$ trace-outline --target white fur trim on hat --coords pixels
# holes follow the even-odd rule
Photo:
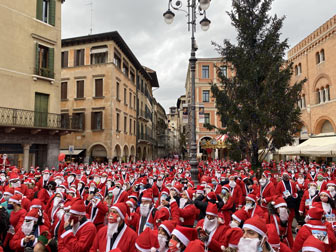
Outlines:
[[[233,213],[232,218],[234,219],[240,222],[241,222],[241,219],[240,219],[235,215]]]
[[[86,215],[86,212],[80,212],[72,209],[71,208],[69,212],[74,214],[81,215]]]
[[[246,196],[247,201],[248,200],[252,200],[250,201],[256,202],[255,199],[252,198],[248,196]]]
[[[43,207],[40,205],[32,205],[31,204],[30,209],[33,208],[37,208],[41,209]]]
[[[171,235],[171,233],[167,227],[163,224],[162,223],[159,227],[163,228],[167,233],[170,237]]]
[[[38,220],[39,219],[31,216],[25,216],[25,220],[33,220],[37,222]]]
[[[15,203],[19,205],[21,205],[21,200],[16,200],[12,198],[11,198],[7,201]]]
[[[144,252],[156,252],[157,249],[153,247],[150,249],[146,249],[142,248],[136,243],[135,242],[135,246],[139,251]]]
[[[118,213],[122,219],[125,219],[125,217],[119,208],[115,206],[112,206],[111,209],[115,209]]]
[[[150,201],[154,200],[152,198],[142,197],[141,200]]]
[[[287,204],[283,202],[281,203],[280,203],[276,205],[273,206],[276,208],[278,208],[283,206],[287,207]]]
[[[261,230],[255,226],[250,224],[245,224],[244,223],[243,228],[248,228],[254,231],[263,236],[266,236],[266,234]]]
[[[302,252],[308,251],[311,252],[322,252],[318,249],[313,247],[303,247],[302,250]]]
[[[217,214],[210,212],[206,212],[206,215],[217,216],[219,216]]]
[[[190,242],[188,238],[182,233],[179,230],[175,229],[174,229],[172,233],[172,235],[175,235],[187,248],[187,246],[189,243]]]

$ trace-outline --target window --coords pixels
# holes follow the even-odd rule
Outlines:
[[[328,84],[325,89],[326,95],[326,100],[329,101],[330,101],[330,87]]]
[[[142,78],[141,81],[141,89],[140,89],[143,94],[144,92],[144,82]]]
[[[306,106],[305,95],[303,94],[301,98],[302,108],[305,108]]]
[[[80,66],[84,65],[84,49],[77,49],[79,50],[75,50],[74,66]]]
[[[127,118],[128,117],[124,116],[124,133],[127,133]]]
[[[207,79],[209,78],[209,66],[207,65],[203,65],[202,68],[202,78]]]
[[[131,109],[132,107],[132,92],[129,92],[129,105]]]
[[[69,123],[70,122],[69,118],[69,114],[67,113],[62,113],[61,116],[61,128],[69,129],[70,128]]]
[[[79,80],[77,81],[76,82],[76,98],[84,98],[84,80]]]
[[[209,90],[203,90],[203,93],[202,98],[203,102],[209,102]]]
[[[210,114],[208,113],[204,113],[204,124],[209,124],[210,122]]]
[[[324,50],[323,48],[320,52],[320,62],[326,61],[325,60],[325,55]]]
[[[316,92],[316,96],[317,100],[316,98],[317,104],[319,104],[321,103],[320,91],[318,88]]]
[[[95,79],[95,97],[103,97],[103,79]]]
[[[316,64],[319,64],[320,62],[320,55],[318,51],[316,54]]]
[[[55,26],[55,16],[56,4],[56,0],[37,0],[36,3],[37,3],[36,10],[36,18],[42,21],[51,25]]]
[[[85,113],[81,112],[83,113],[73,113],[72,117],[73,123],[73,128],[76,129],[83,130],[84,132],[85,128]]]
[[[91,129],[94,130],[101,130],[103,129],[102,125],[103,127],[103,112],[99,111],[100,112],[92,112],[91,115]]]
[[[135,74],[133,69],[131,67],[130,74],[130,78],[133,84],[134,82],[135,84]]]
[[[116,115],[116,131],[119,132],[120,132],[120,115],[118,112]]]
[[[134,105],[133,104],[135,110],[136,108],[136,96],[134,94],[134,99],[133,103]]]
[[[127,78],[129,75],[129,66],[126,60],[124,58],[123,62],[123,66],[122,71]]]
[[[127,88],[124,88],[124,105],[127,105]]]
[[[61,67],[64,68],[68,67],[68,51],[63,51],[61,55]]]
[[[66,82],[61,82],[61,100],[66,100],[67,98],[67,93],[68,83]]]
[[[133,130],[134,134],[136,134],[136,120],[133,121],[134,125]]]
[[[220,69],[220,71],[223,77],[227,77],[227,66],[221,66]]]
[[[300,75],[302,73],[302,69],[301,64],[300,62],[297,67],[297,75]]]
[[[129,134],[132,135],[132,120],[130,117],[129,122]]]
[[[50,78],[54,78],[54,48],[50,48],[39,44],[37,42],[36,47],[36,59],[35,74],[46,77]]]
[[[117,68],[121,69],[121,57],[120,53],[116,50],[115,49],[114,56],[114,63],[117,67]]]
[[[91,48],[90,53],[91,64],[102,64],[107,63],[108,55],[108,49],[106,45],[102,46],[96,46]]]
[[[116,84],[116,97],[119,102],[120,100],[120,93],[119,95],[120,85],[118,81]]]

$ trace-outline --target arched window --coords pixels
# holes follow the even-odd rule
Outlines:
[[[316,91],[316,98],[317,104],[320,104],[321,100],[320,99],[320,91],[318,88]]]
[[[320,62],[320,55],[318,51],[316,54],[316,64],[319,64]]]
[[[323,87],[320,89],[321,103],[324,103],[325,101],[325,92]]]
[[[320,62],[326,61],[325,60],[325,53],[323,48],[320,52]]]
[[[321,128],[321,133],[327,133],[334,132],[334,129],[331,123],[327,120],[323,123],[323,124]]]
[[[302,67],[300,62],[298,65],[298,74],[299,76],[302,72]]]
[[[325,89],[326,93],[326,100],[329,101],[330,101],[330,87],[328,84]]]
[[[295,65],[295,74],[297,77],[298,73],[298,67],[299,66]]]

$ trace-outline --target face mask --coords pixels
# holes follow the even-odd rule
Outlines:
[[[88,170],[87,169],[85,173],[88,175],[90,174],[90,171]]]
[[[227,191],[224,189],[222,189],[221,192],[223,195],[226,195]]]
[[[167,237],[161,234],[158,234],[158,241],[160,246],[159,250],[162,251],[166,248],[167,242],[168,241]]]
[[[107,177],[102,177],[100,181],[101,183],[105,183],[107,179]]]
[[[180,208],[183,208],[187,202],[189,200],[185,198],[184,198],[180,198]]]
[[[113,190],[113,195],[117,196],[119,194],[120,190],[120,188],[119,187],[115,187]]]
[[[245,206],[245,209],[248,210],[252,208],[253,208],[253,207],[251,203],[247,203]]]
[[[150,209],[150,205],[148,204],[140,204],[140,212],[141,216],[145,217],[148,216],[149,211]]]
[[[216,229],[217,228],[217,224],[218,222],[217,218],[215,218],[211,220],[208,219],[208,217],[205,217],[203,226],[204,230],[208,232],[209,233],[210,233]]]
[[[310,196],[311,196],[315,195],[316,191],[316,188],[315,187],[311,187],[308,189]]]
[[[122,190],[126,191],[127,189],[127,185],[123,185]]]
[[[180,247],[181,247],[180,243],[175,240],[171,239],[169,242],[169,251],[172,252],[179,252],[181,251]]]
[[[1,182],[5,182],[6,181],[6,177],[4,176],[0,176],[0,178]]]
[[[11,203],[7,204],[7,209],[9,210],[13,210],[14,208],[13,204],[9,204]]]
[[[280,212],[279,214],[280,220],[284,222],[288,220],[289,215],[287,209],[285,208],[280,208]]]
[[[148,182],[151,186],[153,183],[153,179],[149,179]]]
[[[315,172],[311,172],[311,175],[314,176],[315,174]]]
[[[211,188],[207,188],[209,187],[205,188],[206,195],[207,194],[211,192]]]
[[[260,179],[259,182],[261,186],[264,186],[266,183],[266,179]]]
[[[4,195],[5,202],[6,201],[8,201],[10,197],[9,195]]]
[[[62,184],[62,180],[60,179],[56,179],[55,181],[57,185],[61,185]]]
[[[44,173],[43,178],[45,181],[49,179],[49,174],[45,174]]]
[[[260,242],[258,238],[246,238],[242,237],[239,241],[238,246],[238,251],[250,251],[257,252],[258,250],[258,246]]]
[[[235,228],[239,227],[238,223],[234,221],[231,221],[229,225],[230,225],[231,228]]]
[[[236,186],[236,182],[231,180],[229,183],[229,186],[233,188]]]
[[[34,221],[30,221],[28,222],[25,220],[22,225],[21,228],[22,232],[27,236],[30,235],[33,229],[34,223]]]
[[[20,187],[21,183],[20,181],[19,181],[15,183],[11,183],[13,188],[15,188]]]
[[[68,184],[70,184],[74,181],[74,177],[73,176],[69,176],[67,179]]]
[[[299,178],[298,181],[299,184],[301,184],[305,181],[304,180],[303,178]]]
[[[59,197],[55,197],[54,199],[53,206],[55,207],[60,203],[62,199]]]
[[[64,193],[65,191],[65,189],[63,188],[56,188],[56,193]]]

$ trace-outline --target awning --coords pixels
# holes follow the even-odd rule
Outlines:
[[[78,155],[83,151],[85,150],[83,149],[77,149],[79,150],[74,150],[73,153],[69,153],[69,150],[60,150],[60,153],[62,153],[66,155]]]
[[[326,156],[336,156],[336,136],[332,136],[320,135],[321,136],[312,137],[307,140],[301,144],[296,146],[286,146],[279,149],[278,154],[287,155],[313,156],[325,157]]]
[[[91,54],[103,53],[108,52],[108,48],[106,47],[102,47],[104,48],[92,48],[90,51]]]

